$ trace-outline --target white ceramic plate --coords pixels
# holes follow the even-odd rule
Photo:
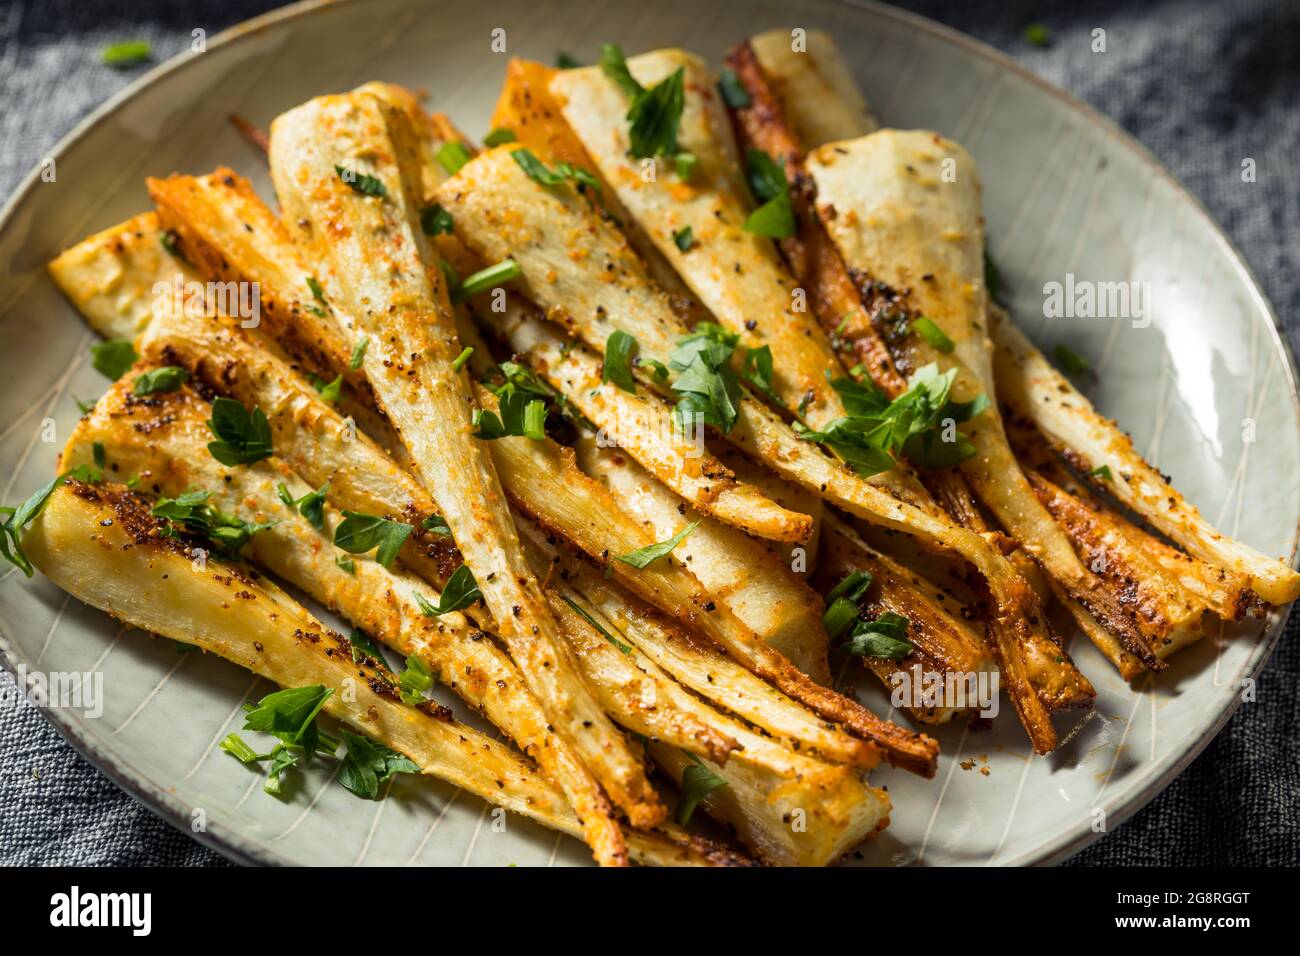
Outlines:
[[[550,61],[559,49],[591,62],[604,40],[634,51],[679,44],[715,60],[737,39],[774,26],[828,27],[847,54],[862,88],[885,125],[933,128],[966,144],[981,165],[990,243],[1020,324],[1047,349],[1065,341],[1099,370],[1093,397],[1222,529],[1271,554],[1293,555],[1300,508],[1300,434],[1294,367],[1270,310],[1243,262],[1201,208],[1150,156],[1106,119],[1037,80],[1005,58],[953,32],[887,8],[820,1],[728,2],[610,0],[589,5],[530,0],[487,3],[380,1],[292,6],[212,39],[206,51],[162,65],[95,113],[55,149],[57,181],[28,178],[0,217],[0,362],[0,499],[12,503],[46,479],[78,413],[73,397],[95,398],[106,386],[86,359],[92,335],[44,275],[44,263],[62,248],[149,206],[142,177],[232,165],[271,195],[262,162],[225,121],[235,111],[259,124],[309,97],[380,78],[430,90],[433,105],[481,136],[507,60],[489,49],[494,28],[504,28],[509,53]],[[79,749],[123,786],[180,825],[234,858],[265,862],[520,865],[583,862],[586,849],[515,818],[498,833],[480,801],[430,781],[402,781],[383,803],[362,803],[320,774],[284,805],[260,793],[259,778],[214,747],[237,724],[241,701],[268,691],[232,665],[120,628],[43,581],[11,572],[0,581],[0,645],[12,669],[103,673],[104,714],[52,709],[50,716]],[[1283,622],[1277,613],[1262,626],[1216,634],[1178,656],[1161,679],[1127,687],[1091,647],[1076,639],[1076,660],[1098,687],[1096,712],[1060,718],[1070,740],[1049,758],[1033,758],[1009,707],[986,733],[948,726],[938,733],[944,752],[935,781],[882,770],[895,807],[890,828],[854,858],[872,864],[1022,864],[1057,860],[1114,826],[1171,780],[1222,726],[1273,647]],[[1043,318],[1043,284],[1069,274],[1088,279],[1151,283],[1152,323]],[[886,709],[881,692],[863,683],[861,695]],[[1246,419],[1254,420],[1255,442],[1242,441]]]

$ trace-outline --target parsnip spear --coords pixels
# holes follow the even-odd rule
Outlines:
[[[1194,555],[1231,573],[1248,575],[1252,589],[1271,604],[1286,604],[1300,596],[1300,574],[1284,562],[1267,556],[1215,530],[1194,505],[1190,503],[1134,449],[1131,439],[1111,420],[1099,414],[1089,400],[1058,372],[1005,315],[994,309],[992,318],[993,356],[999,398],[1019,415],[1034,423],[1056,450],[1087,473],[1106,466],[1115,479],[1098,485]]]
[[[276,522],[252,538],[246,547],[254,560],[405,656],[417,655],[442,680],[511,737],[563,791],[583,822],[586,838],[601,863],[618,863],[627,854],[607,798],[567,744],[546,727],[541,710],[512,661],[457,611],[431,618],[423,608],[438,605],[440,596],[416,577],[360,556],[350,558],[332,544],[341,515],[318,502],[318,526],[303,515],[300,507],[287,506],[277,488],[295,502],[317,491],[276,458],[228,469],[208,453],[210,405],[186,386],[142,400],[132,394],[133,381],[150,369],[143,362],[117,382],[77,426],[60,460],[61,471],[93,462],[97,444],[111,473],[140,477],[142,486],[171,499],[193,489],[208,491],[208,503],[247,522]]]
[[[957,369],[952,395],[959,402],[994,393],[991,344],[988,335],[979,178],[972,159],[961,146],[930,132],[883,130],[863,138],[824,145],[810,153],[806,166],[816,186],[818,214],[860,287],[872,281],[906,293],[909,321],[927,319],[940,335],[909,337],[918,364],[938,359],[942,367]],[[1068,539],[1034,495],[1009,448],[996,407],[989,407],[964,426],[964,433],[976,452],[959,466],[979,495],[1013,537],[1041,564],[1061,589],[1148,667],[1157,670],[1165,666],[1123,607],[1076,555]]]
[[[560,792],[508,748],[450,718],[444,709],[432,704],[416,708],[404,703],[366,658],[354,663],[347,639],[327,629],[269,579],[206,556],[207,573],[195,573],[193,546],[164,533],[164,523],[150,515],[143,497],[116,485],[96,486],[69,479],[58,484],[23,538],[27,553],[44,574],[74,596],[133,625],[208,650],[284,687],[320,685],[335,691],[325,702],[326,712],[414,761],[426,773],[549,827],[580,837],[583,829]],[[743,858],[672,829],[670,837],[628,831],[628,846],[636,861],[661,865],[744,865]]]
[[[745,94],[745,102],[729,104],[738,139],[746,148],[755,147],[780,160],[788,184],[796,222],[795,233],[778,241],[784,258],[808,293],[816,316],[854,379],[867,378],[891,400],[900,396],[909,387],[876,323],[888,329],[890,302],[875,286],[860,290],[851,278],[840,255],[814,209],[816,189],[804,166],[806,146],[859,135],[875,128],[832,42],[826,35],[809,36],[810,50],[793,56],[780,30],[733,47],[726,58]],[[1093,690],[1056,643],[1049,627],[1011,633],[1003,617],[989,621],[991,641],[1000,660],[1017,659],[1003,670],[1023,669],[1042,707],[1076,706],[1091,701]],[[926,471],[924,482],[955,522],[968,530],[984,533],[990,530],[962,474],[951,467]],[[1026,699],[1015,701],[1018,711],[1029,716],[1025,725],[1045,729],[1048,724],[1037,703]],[[1027,556],[1019,552],[1011,557],[1017,571],[1027,576],[1040,573]],[[787,96],[788,86],[820,88],[816,102]],[[1029,691],[1028,685],[1012,681],[1007,689],[1013,694]],[[1106,647],[1122,654],[1113,638],[1104,638]],[[1035,589],[1040,607],[1048,595]],[[1076,606],[1080,618],[1089,616]]]
[[[633,253],[614,228],[598,218],[565,187],[542,188],[521,171],[505,146],[475,158],[438,189],[439,202],[454,215],[460,237],[487,258],[508,247],[521,269],[522,291],[595,348],[602,349],[610,332],[617,328],[637,337],[643,357],[660,359],[685,331]],[[928,545],[957,551],[987,577],[999,610],[999,640],[1019,645],[1018,636],[1047,627],[1034,595],[1010,563],[982,537],[952,525],[923,490],[902,500],[889,489],[861,477],[829,458],[819,447],[801,439],[773,411],[741,391],[735,426],[723,437],[757,461],[863,519],[921,537]],[[1050,750],[1055,738],[1045,712],[1038,710],[1030,718],[1037,749]],[[1022,669],[1008,668],[1007,686],[1014,691],[1028,686]],[[1039,708],[1032,693],[1023,700],[1025,708]],[[566,237],[576,237],[577,245],[566,255]],[[643,371],[643,381],[653,386],[653,379]]]
[[[460,352],[445,283],[434,273],[419,220],[422,192],[417,139],[406,116],[369,93],[319,98],[278,117],[271,129],[271,169],[282,207],[302,231],[302,241],[333,266],[332,302],[347,315],[340,323],[382,408],[406,447],[416,476],[434,495],[510,651],[557,731],[573,746],[617,802],[628,781],[608,778],[604,754],[623,751],[626,765],[635,760],[582,679],[524,557],[487,449],[473,434],[473,397],[464,374],[452,366]],[[648,783],[639,783],[637,798],[619,803],[636,825],[651,826],[665,816]]]
[[[787,567],[782,558],[756,540],[688,508],[684,514],[680,511],[683,501],[617,449],[600,447],[594,439],[581,438],[575,448],[581,468],[607,486],[625,511],[649,525],[658,540],[667,539],[682,519],[700,523],[675,552],[711,592],[730,605],[738,617],[802,670],[822,683],[829,683],[826,636],[820,622],[824,609],[820,596]]]
[[[769,81],[779,108],[791,121],[794,135],[810,148],[833,140],[851,138],[873,132],[880,127],[852,76],[850,68],[829,32],[813,29],[804,30],[802,49],[795,49],[795,30],[778,28],[751,37],[748,42],[757,63]]]
[[[543,309],[550,320],[602,352],[612,331],[623,331],[637,339],[641,359],[665,362],[688,330],[671,307],[669,295],[658,286],[621,231],[567,185],[546,186],[533,180],[514,156],[521,148],[510,143],[475,157],[437,190],[438,201],[455,219],[458,237],[486,262],[509,255],[520,269],[518,288],[525,297]],[[865,479],[887,490],[890,495],[938,513],[928,494],[905,468],[895,467]],[[830,402],[839,409],[839,398],[827,383],[826,372],[837,364],[833,353],[818,353],[817,393],[825,392],[823,412]],[[795,368],[771,341],[774,371]],[[742,328],[737,364],[747,342],[757,347],[764,343]],[[801,332],[787,337],[810,350]],[[803,392],[791,398],[791,411],[802,400]],[[769,327],[773,335],[779,326],[774,318]],[[665,383],[651,384],[666,391]]]
[[[510,61],[491,121],[493,129],[507,130],[515,136],[515,141],[549,166],[565,162],[599,177],[597,167],[561,115],[559,105],[550,92],[549,84],[557,70],[542,63],[515,58]],[[669,294],[668,302],[678,316],[690,326],[711,318],[648,236],[641,230],[607,184],[603,183],[597,195],[588,197],[621,223],[629,240],[659,286]]]

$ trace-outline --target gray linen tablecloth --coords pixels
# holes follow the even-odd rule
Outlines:
[[[1295,346],[1300,327],[1300,107],[1300,4],[1283,0],[1039,3],[922,0],[901,4],[985,40],[1108,114],[1149,147],[1206,205],[1252,264]],[[1294,864],[1300,861],[1300,696],[1300,648],[1295,617],[1258,687],[1258,703],[1245,705],[1210,746],[1165,792],[1123,826],[1070,862],[1086,864]],[[134,74],[101,66],[98,53],[105,44],[122,39],[149,39],[158,58],[179,53],[195,25],[213,33],[276,4],[242,0],[199,0],[195,2],[50,0],[0,6],[0,191],[7,195],[24,175],[82,116],[132,80]],[[157,818],[79,757],[32,706],[0,713],[0,862],[7,864],[220,864],[223,859]],[[1097,25],[1106,28],[1111,52],[1103,58],[1088,54],[1087,36]],[[1048,24],[1053,41],[1044,49],[1024,41],[1027,24]],[[1243,190],[1238,173],[1242,156],[1258,160],[1258,185]]]

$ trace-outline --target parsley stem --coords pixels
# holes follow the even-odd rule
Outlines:
[[[521,270],[516,260],[508,258],[474,273],[466,278],[452,296],[453,304],[459,304],[480,293],[499,286],[520,276]]]

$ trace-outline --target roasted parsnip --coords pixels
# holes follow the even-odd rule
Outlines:
[[[700,523],[675,551],[711,593],[730,606],[739,618],[802,670],[822,683],[829,683],[826,634],[819,624],[823,609],[821,598],[792,572],[781,557],[757,541],[689,508],[682,512],[683,500],[617,449],[603,447],[591,437],[580,439],[575,448],[581,468],[607,486],[625,512],[647,525],[657,540],[669,538],[682,518]]]
[[[1099,414],[1088,399],[1058,372],[1005,315],[995,309],[991,315],[994,367],[999,399],[1023,418],[1034,423],[1055,449],[1085,474],[1105,466],[1116,479],[1099,486],[1190,553],[1229,572],[1249,576],[1252,589],[1269,603],[1285,604],[1300,596],[1300,572],[1216,531],[1193,505],[1134,449],[1131,439],[1111,420]]]
[[[131,393],[134,379],[149,370],[143,363],[118,381],[76,428],[61,458],[61,471],[93,463],[97,443],[111,473],[137,476],[146,488],[173,499],[192,489],[208,490],[210,505],[250,522],[276,522],[250,539],[247,549],[258,564],[300,589],[403,655],[420,657],[431,671],[512,738],[562,790],[584,824],[585,836],[600,862],[618,864],[627,853],[606,796],[567,744],[547,727],[538,704],[511,660],[456,610],[432,618],[423,608],[438,605],[440,595],[415,577],[357,555],[343,567],[336,558],[346,555],[331,545],[340,515],[321,505],[318,527],[281,499],[277,486],[294,502],[315,491],[282,462],[272,459],[227,469],[206,450],[211,406],[186,386],[142,400]]]
[[[445,284],[434,266],[419,222],[423,196],[417,137],[406,114],[369,93],[319,98],[278,117],[271,129],[271,169],[282,208],[300,227],[300,240],[332,265],[331,301],[347,315],[339,324],[376,395],[376,399],[406,447],[416,476],[434,495],[510,651],[558,732],[570,742],[635,824],[649,827],[665,815],[633,754],[586,687],[524,557],[488,452],[472,435],[471,411],[475,403],[465,375],[452,365],[461,352]],[[613,764],[621,766],[616,777],[603,771]]]
[[[187,295],[185,284],[199,281],[200,277],[185,261],[170,253],[164,245],[166,234],[161,230],[158,213],[151,211],[136,216],[79,242],[51,261],[47,267],[52,279],[82,314],[94,330],[109,339],[134,340],[149,324],[158,295],[170,296],[179,278],[182,298]]]
[[[815,105],[804,99],[781,101],[776,91],[778,85],[749,42],[740,44],[729,53],[726,61],[745,91],[747,102],[731,107],[739,142],[780,159],[788,184],[796,222],[795,233],[778,241],[782,254],[810,298],[813,310],[853,379],[866,377],[887,396],[895,399],[907,389],[907,379],[898,371],[887,343],[874,324],[888,306],[874,287],[859,291],[814,209],[816,189],[804,166],[806,143],[816,144],[869,132],[874,126],[856,95],[841,91],[853,86],[829,38],[821,34],[808,55],[785,56],[774,32],[764,35],[762,46],[779,68],[799,76],[798,83],[821,86],[821,103]],[[1093,697],[1092,688],[1053,641],[1054,635],[1039,628],[1012,633],[1005,618],[995,617],[987,623],[999,658],[1014,654],[1025,671],[1044,707],[1085,704]],[[964,478],[954,468],[926,471],[925,484],[957,524],[980,534],[989,530]],[[1011,560],[1030,585],[1040,575],[1028,557],[1019,552]],[[1043,716],[1031,701],[1016,704],[1039,727],[1046,725]],[[1013,693],[1028,693],[1030,686],[1012,681],[1008,689]],[[1040,606],[1050,595],[1044,588],[1033,587]],[[834,82],[820,78],[822,64]],[[870,311],[863,299],[872,292]],[[809,116],[801,128],[795,121]],[[873,667],[881,675],[883,665]]]
[[[751,37],[748,42],[781,110],[792,122],[794,135],[808,148],[834,140],[852,138],[874,132],[879,126],[831,35],[823,30],[802,30],[802,48],[797,48],[796,30],[778,28]]]
[[[203,648],[285,687],[320,685],[335,691],[324,704],[326,712],[413,760],[422,770],[499,806],[578,837],[582,827],[561,793],[506,747],[452,719],[446,709],[432,703],[418,707],[406,706],[368,657],[354,663],[348,640],[325,627],[268,579],[203,555],[209,573],[196,573],[194,546],[167,534],[165,523],[151,516],[143,497],[118,486],[94,486],[70,478],[58,485],[24,537],[27,553],[45,575],[75,596],[139,628]],[[670,837],[630,832],[628,843],[635,860],[665,865],[743,865],[743,858],[672,830]]]
[[[872,282],[908,292],[911,314],[928,318],[946,338],[942,350],[915,333],[908,342],[919,363],[938,360],[942,367],[958,369],[952,392],[954,401],[970,401],[979,394],[994,395],[991,347],[988,330],[979,178],[973,160],[962,147],[931,132],[883,130],[863,138],[825,145],[811,152],[806,166],[817,188],[816,211],[860,287]],[[996,407],[989,406],[963,428],[975,452],[959,466],[979,496],[1009,532],[1046,570],[1058,586],[1120,642],[1123,648],[1154,670],[1165,666],[1124,608],[1077,556],[1069,540],[1034,495],[1010,451]]]

